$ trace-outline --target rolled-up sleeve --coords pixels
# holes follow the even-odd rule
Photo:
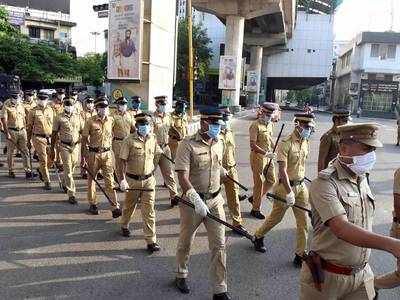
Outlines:
[[[312,206],[318,213],[323,223],[325,223],[331,219],[338,216],[342,215],[346,215],[346,211],[339,199],[339,196],[336,189],[334,185],[331,181],[318,178],[312,182],[310,189],[310,202]]]
[[[178,171],[189,171],[190,169],[191,155],[191,149],[190,144],[188,140],[183,140],[179,145],[177,151],[175,165],[175,170]]]

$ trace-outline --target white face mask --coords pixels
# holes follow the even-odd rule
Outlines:
[[[74,112],[74,106],[65,106],[64,109],[66,113],[71,114]]]
[[[376,153],[374,150],[363,155],[358,156],[348,157],[353,159],[353,163],[349,164],[344,163],[340,158],[341,158],[339,155],[339,160],[344,164],[355,174],[359,176],[367,173],[371,171],[373,168],[376,162]]]
[[[92,103],[88,103],[87,102],[86,107],[89,111],[92,111],[94,108],[94,104]]]
[[[42,107],[45,107],[47,105],[48,101],[46,100],[40,100],[40,98],[37,102],[38,105]]]
[[[119,112],[124,113],[127,111],[127,105],[118,105],[118,108]]]
[[[109,108],[107,107],[103,108],[99,108],[98,107],[97,112],[100,117],[107,117],[109,114]]]
[[[33,96],[29,96],[25,97],[25,102],[29,103],[33,101]]]

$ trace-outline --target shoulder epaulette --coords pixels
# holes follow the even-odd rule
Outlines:
[[[326,180],[329,180],[336,171],[336,170],[333,166],[329,166],[329,167],[319,172],[318,177],[318,178]]]

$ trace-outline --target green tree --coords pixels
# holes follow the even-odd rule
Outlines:
[[[3,6],[0,6],[0,35],[15,36],[19,36],[20,34],[20,32],[13,26],[9,23],[8,18],[8,13]]]
[[[85,84],[94,86],[98,88],[102,85],[106,77],[106,73],[105,73],[107,65],[107,54],[105,53],[103,54],[88,54],[83,57],[78,59],[79,67],[79,73],[81,74],[83,83]]]
[[[200,25],[193,24],[193,29],[194,73],[195,79],[204,80],[208,72],[210,63],[212,58],[212,50],[209,46],[211,42],[207,34],[207,30]],[[188,39],[187,20],[180,20],[178,26],[178,39],[177,62],[177,83],[175,87],[177,95],[187,97],[188,95],[188,52],[189,54],[188,45]]]

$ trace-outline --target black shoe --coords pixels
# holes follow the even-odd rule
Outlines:
[[[300,268],[302,267],[302,263],[303,261],[302,257],[297,254],[295,254],[295,257],[293,261],[293,264],[295,268]]]
[[[0,167],[4,167],[4,163],[1,163],[0,161]]]
[[[161,250],[160,246],[156,243],[152,243],[147,245],[147,250],[152,253],[156,252]]]
[[[126,237],[130,237],[131,233],[129,229],[127,228],[125,228],[121,227],[121,230],[122,236]]]
[[[224,292],[226,293],[214,294],[213,296],[213,300],[231,300],[231,298],[228,293]]]
[[[89,213],[91,213],[93,215],[98,215],[99,213],[97,205],[90,205],[89,209]]]
[[[120,217],[122,214],[122,210],[119,208],[115,208],[117,209],[112,210],[112,216],[114,219]]]
[[[375,289],[375,298],[374,296],[373,300],[378,300],[379,297],[378,290]]]
[[[68,190],[66,186],[65,185],[61,185],[61,187],[64,193],[67,194]]]
[[[103,176],[101,173],[98,173],[96,177],[98,181],[99,180],[103,180],[104,177]]]
[[[120,187],[116,187],[114,190],[119,193],[123,193],[123,192]]]
[[[16,178],[16,176],[14,172],[13,171],[9,171],[8,177],[10,178],[14,178],[12,179]]]
[[[16,153],[15,157],[17,158],[21,158],[22,157],[21,153],[17,152],[19,153]]]
[[[39,161],[39,159],[37,153],[34,153],[33,155],[33,159],[37,161]]]
[[[75,197],[75,196],[70,196],[68,200],[69,203],[74,205],[79,203],[77,201]]]
[[[239,200],[240,202],[246,200],[247,199],[247,195],[239,195]]]
[[[4,147],[3,151],[3,155],[6,155],[8,151],[7,152],[7,147],[8,146]]]
[[[396,146],[399,146],[399,143],[397,143]]]
[[[259,211],[251,210],[250,214],[252,214],[250,215],[258,219],[265,219],[265,216]]]
[[[44,190],[48,190],[48,191],[52,190],[51,186],[49,182],[45,182],[44,186]]]
[[[37,169],[38,174],[39,178],[39,180],[43,182],[43,180],[44,182],[43,177],[39,169]]]
[[[56,164],[56,168],[57,168],[59,172],[63,172],[63,165],[58,164],[57,166]]]
[[[30,171],[26,171],[25,173],[26,179],[32,179],[38,176],[37,175],[37,174],[34,173]]]
[[[264,237],[260,237],[262,238],[255,238],[254,243],[254,247],[255,251],[262,252],[260,253],[264,253],[266,252],[266,248],[264,244]]]
[[[177,197],[174,197],[170,199],[170,207],[173,208],[173,207],[178,205],[179,203],[179,201]]]
[[[188,294],[190,293],[190,289],[188,285],[187,286],[187,282],[186,278],[176,278],[175,280],[175,284],[177,288],[180,292],[184,294]]]
[[[248,197],[248,201],[249,203],[253,203],[253,196],[249,196],[251,197]]]
[[[82,174],[81,175],[82,179],[87,179],[88,177],[86,173]]]

